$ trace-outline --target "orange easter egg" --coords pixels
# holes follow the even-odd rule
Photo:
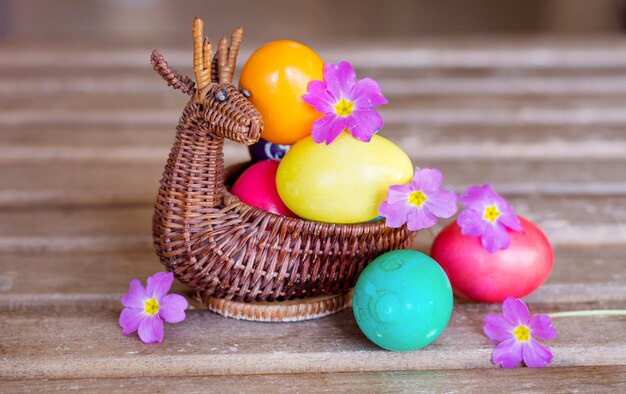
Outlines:
[[[302,100],[302,96],[307,93],[307,85],[311,80],[323,80],[323,72],[324,62],[312,49],[298,42],[288,40],[272,41],[259,48],[253,53],[244,66],[239,81],[240,87],[247,90],[251,95],[249,99],[262,115],[264,124],[264,128],[261,137],[266,140],[276,144],[290,145],[309,135],[314,121],[322,115]]]

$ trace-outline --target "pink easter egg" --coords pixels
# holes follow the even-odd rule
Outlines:
[[[547,238],[538,226],[518,215],[522,228],[521,232],[507,230],[511,239],[509,247],[492,253],[483,248],[479,238],[461,234],[461,229],[454,221],[440,232],[433,243],[431,255],[440,265],[447,274],[455,293],[460,296],[482,302],[502,302],[508,295],[519,298],[529,295],[543,284],[552,270],[554,257],[553,250]]]
[[[246,204],[279,215],[291,217],[297,217],[281,200],[276,187],[276,175],[279,163],[278,161],[270,160],[264,160],[253,164],[243,172],[231,187],[230,192]]]

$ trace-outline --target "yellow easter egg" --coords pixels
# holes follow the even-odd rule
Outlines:
[[[353,223],[366,222],[379,216],[378,207],[386,199],[388,187],[395,184],[410,183],[413,173],[413,169],[410,159],[397,145],[378,135],[374,135],[369,143],[361,142],[353,137],[346,130],[331,144],[316,144],[310,136],[296,143],[280,162],[276,177],[278,193],[285,204],[300,217],[314,221],[334,223]]]

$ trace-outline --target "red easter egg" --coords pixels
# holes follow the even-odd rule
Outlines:
[[[438,262],[447,274],[455,293],[460,296],[482,302],[501,302],[508,296],[520,298],[530,294],[544,283],[552,270],[554,257],[552,248],[546,236],[534,223],[518,216],[522,226],[522,232],[507,230],[511,238],[510,247],[491,253],[483,248],[479,238],[461,234],[461,228],[454,222],[442,230],[433,243],[431,257]]]
[[[230,192],[237,197],[243,202],[249,205],[275,214],[292,217],[297,217],[281,200],[277,191],[276,184],[276,173],[280,162],[272,160],[263,160],[252,165],[243,172],[231,187]]]

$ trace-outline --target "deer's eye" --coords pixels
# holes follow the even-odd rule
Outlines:
[[[239,90],[242,95],[247,98],[249,98],[251,97],[251,93],[246,89],[244,88],[240,88]]]
[[[221,90],[216,93],[215,98],[216,102],[220,103],[226,101],[228,98],[228,94],[225,90]]]

